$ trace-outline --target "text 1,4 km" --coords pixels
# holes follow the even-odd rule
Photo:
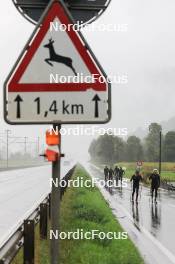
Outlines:
[[[52,114],[56,115],[59,113],[63,114],[64,115],[83,115],[84,113],[84,106],[81,104],[72,104],[68,103],[64,100],[60,101],[59,103],[55,100],[52,101],[49,106],[48,109],[44,109],[45,105],[43,103],[43,106],[40,97],[37,97],[34,101],[36,104],[36,111],[37,115],[43,115],[44,113],[44,117],[46,117],[50,114]]]

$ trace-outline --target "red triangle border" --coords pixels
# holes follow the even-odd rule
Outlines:
[[[54,21],[55,17],[58,17],[62,24],[68,25],[72,23],[62,5],[58,2],[53,2],[47,14],[43,20],[42,24],[38,32],[34,38],[26,53],[17,67],[12,78],[11,79],[8,86],[8,92],[55,92],[57,91],[62,92],[66,92],[85,91],[90,88],[96,91],[107,91],[107,83],[105,82],[96,81],[95,83],[52,83],[47,84],[43,83],[26,83],[24,84],[19,82],[25,71],[27,67],[40,45],[40,44],[48,31],[50,26],[50,22]],[[98,76],[102,76],[101,72],[99,71],[98,67],[95,62],[90,55],[80,39],[81,38],[78,33],[72,29],[66,31],[73,43],[86,65],[89,70],[92,74],[98,74]]]

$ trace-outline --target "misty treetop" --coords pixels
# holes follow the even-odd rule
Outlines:
[[[156,162],[159,160],[160,131],[162,131],[162,127],[157,123],[150,123],[147,136],[142,140],[134,135],[130,136],[125,140],[120,137],[106,134],[98,137],[98,138],[93,140],[89,148],[89,153],[92,160],[97,161],[102,163],[104,162],[112,164],[116,162],[126,161],[135,162],[140,160]],[[162,136],[162,161],[175,161],[175,131],[170,131],[163,135]]]

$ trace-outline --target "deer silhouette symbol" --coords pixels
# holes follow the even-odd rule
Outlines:
[[[70,68],[71,68],[71,69],[76,76],[77,76],[77,74],[72,64],[72,59],[68,57],[62,56],[56,53],[53,45],[54,44],[54,40],[51,39],[53,38],[49,39],[49,43],[45,45],[44,44],[44,48],[48,48],[49,49],[49,53],[50,57],[46,59],[45,58],[45,62],[49,64],[51,66],[52,66],[54,65],[50,62],[55,62],[64,64],[65,65]]]

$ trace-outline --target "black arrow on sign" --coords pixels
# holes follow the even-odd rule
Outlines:
[[[93,101],[95,102],[95,116],[94,114],[95,118],[98,118],[99,116],[99,109],[98,105],[99,107],[98,101],[102,101],[101,100],[98,95],[97,93],[92,100]]]
[[[19,96],[21,95],[17,95],[17,96],[14,101],[17,103],[17,110],[16,114],[17,112],[16,116],[17,118],[21,118],[21,105],[20,105],[22,101],[23,103],[23,99]]]

